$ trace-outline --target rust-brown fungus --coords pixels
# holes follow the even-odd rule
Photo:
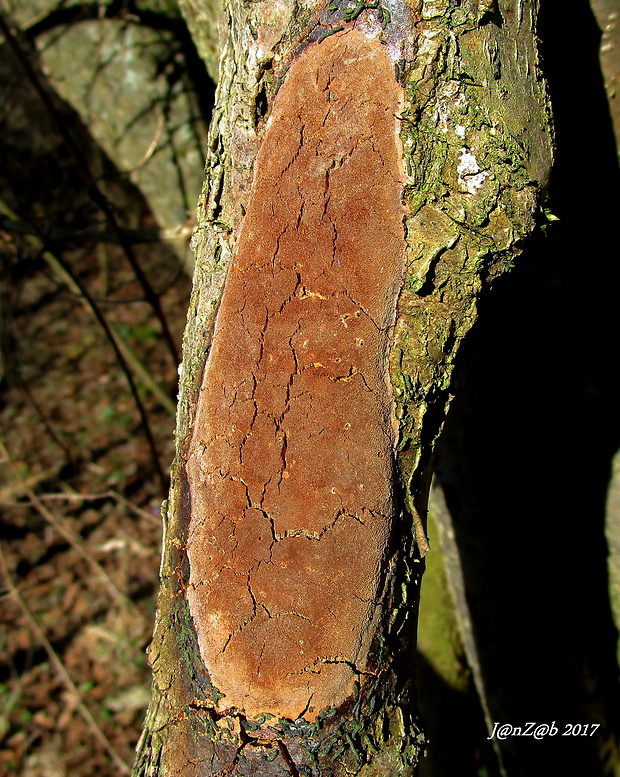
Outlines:
[[[192,507],[188,546],[190,574],[187,596],[204,665],[222,695],[218,709],[312,720],[322,708],[339,706],[352,692],[355,680],[368,670],[368,652],[380,609],[381,580],[394,512],[394,437],[392,400],[386,374],[390,332],[404,268],[403,183],[399,129],[402,94],[384,45],[358,30],[348,29],[307,47],[293,63],[277,95],[255,166],[251,195],[222,298],[198,404],[195,428],[186,464]]]

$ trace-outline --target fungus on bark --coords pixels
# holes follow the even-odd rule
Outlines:
[[[402,150],[399,135],[403,93],[384,45],[357,29],[348,29],[307,47],[292,65],[276,97],[255,166],[250,200],[218,312],[213,343],[205,370],[187,463],[192,509],[187,547],[190,567],[187,595],[203,661],[215,686],[222,694],[218,711],[313,720],[322,709],[339,707],[353,692],[355,682],[374,671],[367,657],[381,611],[382,581],[394,510],[394,453],[396,433],[387,359],[405,258]]]

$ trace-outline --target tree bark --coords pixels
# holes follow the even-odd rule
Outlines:
[[[154,671],[153,694],[134,772],[136,776],[279,775],[408,775],[414,772],[424,740],[415,718],[410,678],[418,593],[427,544],[423,528],[433,448],[450,402],[450,379],[458,347],[475,320],[478,297],[512,263],[535,224],[552,160],[550,109],[538,64],[535,33],[537,2],[504,0],[500,4],[446,0],[332,3],[284,0],[258,3],[230,2],[224,6],[223,52],[194,248],[197,260],[181,370],[176,453],[169,501],[163,508],[165,530],[157,621],[149,657]]]

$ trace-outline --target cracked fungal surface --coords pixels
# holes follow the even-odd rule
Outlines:
[[[292,65],[276,98],[257,159],[249,203],[219,309],[212,348],[206,366],[186,468],[193,503],[187,547],[190,566],[188,598],[203,662],[221,694],[218,710],[314,720],[321,709],[340,706],[353,692],[354,683],[373,671],[367,656],[379,615],[383,566],[390,538],[394,504],[394,431],[392,401],[387,375],[387,355],[404,268],[403,179],[399,134],[402,93],[384,46],[356,29],[347,29],[307,48]]]

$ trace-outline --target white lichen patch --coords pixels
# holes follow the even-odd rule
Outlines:
[[[490,173],[480,167],[474,154],[467,147],[462,147],[457,171],[459,176],[458,181],[465,191],[471,194],[476,194]]]
[[[458,99],[465,96],[459,93],[460,87],[460,83],[455,80],[451,80],[444,83],[439,91],[436,106],[435,119],[438,129],[445,134],[449,132],[453,125],[454,107]]]
[[[426,20],[442,17],[445,15],[448,10],[449,6],[448,0],[426,0],[423,2],[422,13],[422,18]]]
[[[417,55],[423,65],[429,65],[434,59],[442,42],[441,36],[439,30],[425,29],[421,32]]]

